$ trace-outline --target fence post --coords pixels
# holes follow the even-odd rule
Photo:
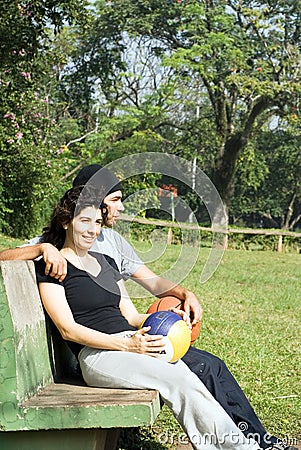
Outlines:
[[[281,253],[283,249],[283,237],[281,234],[278,239],[277,250],[277,251]]]

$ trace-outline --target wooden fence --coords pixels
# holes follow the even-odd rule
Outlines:
[[[283,237],[287,236],[288,237],[301,238],[301,233],[278,229],[269,229],[237,228],[233,228],[229,227],[225,229],[215,230],[211,227],[207,227],[181,222],[174,222],[163,220],[153,219],[149,219],[138,217],[134,217],[124,214],[121,215],[121,220],[128,222],[133,222],[146,225],[152,225],[162,227],[167,227],[170,231],[174,228],[178,228],[192,230],[196,230],[210,232],[217,232],[224,233],[228,236],[232,234],[258,235],[273,236],[278,236],[277,249],[278,252],[282,252],[283,248]],[[171,232],[170,236],[169,240],[171,240]],[[300,250],[301,248],[301,241],[300,243]]]

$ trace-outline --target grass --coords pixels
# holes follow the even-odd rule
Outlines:
[[[261,420],[269,432],[284,438],[301,440],[301,402],[300,398],[301,384],[301,296],[300,269],[301,255],[285,253],[230,250],[226,251],[214,275],[204,285],[199,282],[202,269],[208,256],[208,249],[201,249],[197,263],[192,262],[190,270],[182,284],[194,292],[200,300],[204,310],[200,336],[195,345],[217,355],[224,360],[239,382]],[[182,432],[169,410],[164,406],[152,431],[143,428],[138,435],[131,431],[131,440],[128,447],[124,444],[120,448],[134,450],[142,449],[157,450],[174,448],[174,444],[160,443],[173,433],[180,436]],[[164,251],[164,255],[148,265],[159,274],[165,273],[166,269],[172,266],[179,256],[179,247],[169,245]],[[153,300],[145,292],[139,296],[130,281],[127,285],[131,294],[136,296],[134,301],[141,312],[145,312]],[[0,236],[0,249],[17,245],[22,242]],[[141,243],[137,250],[144,250]]]
[[[8,237],[0,233],[0,251],[5,249],[8,248],[12,248],[16,246],[20,245],[24,243],[24,240],[16,239]]]
[[[198,260],[182,284],[194,292],[200,300],[204,310],[200,336],[195,345],[217,355],[224,360],[239,382],[262,422],[269,432],[281,437],[301,440],[301,402],[300,398],[301,382],[301,301],[300,266],[301,254],[281,254],[274,252],[265,252],[228,250],[224,255],[214,275],[204,284],[200,284],[199,279],[208,254],[208,249],[202,249]],[[165,432],[170,435],[174,432],[182,433],[169,411],[163,408],[154,430],[160,433]],[[155,261],[150,265],[155,272],[160,273],[178,257],[178,249],[170,246],[160,260]],[[138,309],[144,312],[153,299],[135,299]]]

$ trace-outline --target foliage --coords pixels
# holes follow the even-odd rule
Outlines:
[[[228,207],[230,219],[236,223],[246,220],[254,222],[270,216],[278,225],[291,230],[297,226],[299,214],[297,172],[291,163],[284,166],[278,188],[266,192],[282,159],[290,161],[290,148],[282,144],[278,151],[282,135],[275,132],[269,146],[262,140],[271,123],[276,123],[276,130],[292,134],[300,125],[300,2],[226,1],[196,1],[123,0],[105,1],[41,1],[16,3],[6,0],[0,23],[0,86],[2,102],[0,109],[0,149],[3,168],[0,180],[0,192],[4,194],[0,206],[1,229],[14,235],[32,233],[42,225],[49,204],[68,186],[73,175],[82,165],[92,162],[104,164],[126,155],[145,151],[173,153],[193,161],[210,176]],[[155,180],[143,178],[130,181],[127,191],[154,186]],[[189,191],[183,193],[199,220],[203,220],[202,209]],[[295,159],[299,160],[298,131],[294,146]],[[23,212],[22,218],[15,213],[21,208]],[[9,30],[11,39],[5,39]],[[291,216],[291,203],[295,212]]]
[[[85,13],[86,1],[70,0],[59,0],[54,2],[47,0],[35,0],[34,3],[23,0],[17,3],[9,0],[3,0],[2,4],[0,46],[2,64],[6,64],[10,66],[14,65],[16,56],[20,55],[20,52],[26,52],[31,57],[37,52],[39,48],[45,47],[45,43],[42,38],[49,27],[52,27],[55,33],[59,31],[65,23],[80,22],[84,21]],[[6,39],[8,35],[11,39]]]
[[[273,217],[276,222],[278,227],[285,229],[292,229],[300,221],[301,215],[301,205],[300,201],[301,189],[301,174],[300,169],[301,159],[300,146],[301,138],[300,131],[295,128],[289,128],[285,131],[281,129],[273,133],[268,133],[263,135],[258,143],[259,149],[264,155],[269,171],[264,183],[258,193],[270,206],[264,205],[260,212],[263,214],[267,212]],[[262,213],[263,208],[266,211]]]
[[[40,209],[37,205],[48,198],[45,192],[49,191],[48,172],[47,167],[50,163],[50,153],[51,149],[45,141],[50,124],[47,116],[45,99],[40,99],[37,93],[27,91],[27,95],[18,97],[18,91],[26,81],[19,80],[19,86],[15,86],[17,82],[9,81],[11,85],[11,95],[8,91],[4,76],[0,88],[3,100],[0,110],[2,118],[0,125],[1,174],[0,181],[1,190],[5,192],[0,207],[2,222],[2,231],[21,237],[30,231],[30,223],[35,222],[40,226]]]
[[[96,2],[97,18],[88,39],[80,47],[81,54],[76,71],[72,76],[88,81],[82,91],[86,93],[90,90],[89,99],[96,93],[99,107],[110,119],[111,126],[118,118],[120,127],[112,137],[114,143],[123,140],[126,148],[133,133],[151,130],[161,136],[160,149],[190,158],[195,157],[212,178],[226,204],[231,207],[235,172],[256,135],[271,117],[289,116],[293,107],[297,118],[299,114],[300,83],[298,66],[300,22],[300,5],[296,3],[285,4],[279,1],[273,3],[259,2],[255,5],[252,1],[206,2],[191,0],[183,2],[161,2],[157,0],[133,2],[116,0],[108,5],[103,1]],[[104,64],[104,76],[100,76],[98,69],[105,53],[110,55]],[[87,55],[93,60],[90,66],[86,65]],[[93,91],[96,85],[98,92]]]
[[[266,226],[285,229],[293,229],[300,221],[301,216],[300,193],[300,160],[301,156],[300,149],[301,138],[299,128],[295,126],[287,125],[285,129],[278,128],[274,130],[267,130],[260,133],[254,144],[256,150],[251,148],[242,157],[243,161],[238,165],[237,181],[236,185],[237,189],[234,198],[233,216],[239,221],[239,213],[245,222],[254,223],[258,226]]]
[[[15,236],[24,237],[41,230],[41,227],[45,222],[55,190],[54,178],[60,170],[62,149],[53,145],[52,139],[56,131],[56,116],[52,109],[55,72],[52,67],[61,63],[62,54],[52,53],[55,37],[65,23],[75,21],[80,22],[84,21],[86,3],[75,0],[59,1],[54,4],[48,1],[18,2],[5,1],[6,5],[2,5],[0,28],[0,53],[1,57],[0,76],[0,93],[2,101],[0,108],[0,144],[1,164],[0,191],[4,193],[0,206],[1,230]]]

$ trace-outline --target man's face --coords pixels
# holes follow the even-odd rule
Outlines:
[[[113,227],[120,215],[124,210],[124,207],[122,203],[122,192],[119,190],[110,194],[104,198],[104,203],[107,207],[108,208],[108,212],[107,216],[105,220],[105,225],[109,227]]]

